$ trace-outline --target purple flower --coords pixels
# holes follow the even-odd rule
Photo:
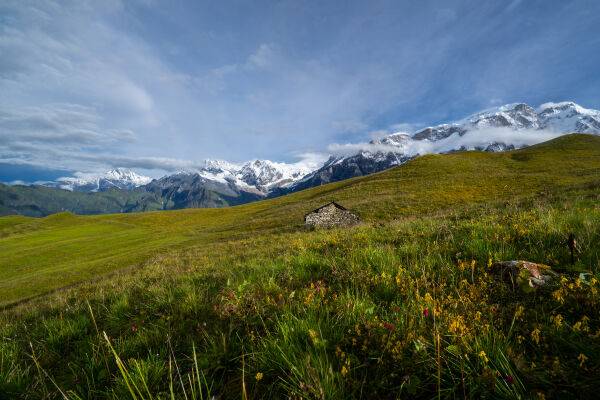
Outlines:
[[[509,386],[512,386],[514,383],[514,377],[511,375],[507,375],[506,379]]]

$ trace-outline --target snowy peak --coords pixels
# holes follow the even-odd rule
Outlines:
[[[562,132],[571,132],[600,134],[600,111],[596,110],[586,109],[572,102],[562,102],[560,103],[546,103],[541,105],[538,109],[538,114],[544,128]]]
[[[370,144],[378,144],[398,147],[402,147],[406,145],[410,139],[410,134],[402,132],[397,132],[379,139],[371,140]]]
[[[198,168],[173,174],[154,181],[126,169],[118,168],[103,174],[77,174],[73,177],[61,178],[56,182],[47,185],[75,191],[102,191],[113,187],[131,189],[141,186],[150,191],[172,190],[178,193],[189,191],[199,194],[202,187],[228,196],[251,195],[255,198],[262,198],[383,170],[403,163],[420,154],[433,153],[445,153],[462,150],[504,151],[523,147],[551,139],[560,135],[575,132],[600,135],[600,111],[586,109],[572,102],[544,103],[536,108],[523,103],[514,103],[487,109],[455,122],[432,126],[410,133],[398,132],[364,143],[339,145],[340,151],[335,150],[327,161],[319,157],[309,161],[288,164],[256,159],[239,164],[217,159],[206,159]]]
[[[236,178],[250,186],[258,187],[259,190],[268,192],[273,188],[281,186],[298,180],[311,171],[309,168],[301,164],[293,164],[277,163],[267,160],[254,160],[244,164],[236,175]]]
[[[524,103],[515,103],[482,111],[469,117],[465,120],[461,121],[465,129],[478,129],[490,127],[511,127],[517,129],[540,129],[539,119],[534,108]]]
[[[206,159],[203,166],[200,170],[210,173],[221,173],[225,172],[232,171],[239,169],[239,165],[223,160],[211,159]]]
[[[117,168],[102,174],[92,174],[76,173],[74,177],[63,177],[54,182],[45,185],[72,191],[94,192],[105,191],[112,188],[126,189],[130,190],[149,183],[152,179],[148,177],[140,175],[130,170],[122,168]]]
[[[410,134],[399,132],[366,143],[344,146],[354,149],[355,153],[332,157],[321,167],[294,184],[290,188],[297,190],[375,172],[401,164],[421,154],[432,153],[444,153],[467,150],[500,151],[512,150],[549,140],[561,135],[575,132],[582,133],[600,134],[600,111],[584,109],[571,101],[561,103],[546,103],[536,109],[524,103],[514,103],[488,109],[481,111],[456,122],[427,127]]]
[[[224,187],[236,188],[248,192],[266,195],[275,188],[300,180],[304,176],[314,170],[303,163],[290,164],[273,162],[268,160],[252,160],[240,164],[227,162],[223,160],[207,159],[199,169],[184,171],[159,179],[162,185],[180,182],[192,182],[196,178],[196,182],[217,184]],[[168,178],[179,177],[175,180]]]
[[[534,108],[524,103],[516,103],[488,109],[472,115],[460,121],[450,124],[442,124],[435,127],[428,127],[416,132],[412,136],[414,140],[422,140],[426,139],[434,141],[444,139],[454,134],[463,135],[470,130],[489,128],[535,129],[540,129],[542,126],[538,116]]]
[[[544,103],[536,109],[524,103],[516,103],[488,109],[451,124],[442,124],[435,127],[428,127],[413,133],[412,138],[416,140],[426,140],[435,141],[444,139],[454,134],[463,135],[469,131],[490,128],[507,128],[515,130],[527,129],[536,130],[549,130],[566,134],[575,132],[582,133],[600,134],[600,111],[586,109],[572,102],[563,102],[559,103]]]

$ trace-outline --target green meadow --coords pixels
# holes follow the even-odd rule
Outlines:
[[[234,207],[91,216],[62,213],[39,219],[15,216],[0,219],[0,398],[122,399],[287,398],[594,398],[600,379],[600,329],[598,291],[600,275],[600,137],[575,133],[529,148],[504,153],[468,152],[422,156],[391,170],[306,190],[279,198]],[[547,286],[536,288],[499,280],[490,266],[497,261],[523,259],[549,266],[557,274]],[[305,231],[302,215],[333,199],[361,216],[364,222],[352,228]],[[578,239],[574,262],[566,245],[570,233]]]

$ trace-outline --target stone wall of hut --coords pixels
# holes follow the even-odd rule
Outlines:
[[[341,210],[332,204],[309,214],[305,217],[306,226],[309,228],[319,227],[324,228],[347,226],[358,223],[360,219],[357,215],[347,210]]]

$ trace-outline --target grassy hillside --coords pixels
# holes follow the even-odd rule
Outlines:
[[[570,135],[531,148],[505,153],[468,152],[420,157],[393,170],[312,189],[280,198],[224,209],[208,209],[82,217],[64,213],[41,219],[0,217],[0,299],[4,306],[88,279],[85,284],[6,309],[0,316],[0,395],[33,398],[73,398],[172,398],[199,398],[209,393],[228,398],[326,398],[471,397],[475,398],[594,397],[600,363],[598,283],[600,267],[600,138],[587,135]],[[550,286],[529,292],[496,279],[488,264],[506,259],[524,259],[547,264],[561,274]],[[332,199],[359,213],[367,222],[353,229],[303,232],[302,214]],[[570,233],[575,233],[579,247],[574,266],[564,245]]]
[[[597,185],[600,181],[600,137],[588,135],[569,135],[530,148],[504,153],[470,152],[423,156],[399,167],[372,175],[314,188],[280,198],[224,209],[196,209],[127,215],[85,216],[61,214],[41,219],[10,218],[8,222],[0,222],[0,252],[4,255],[0,261],[0,305],[16,301],[97,276],[102,273],[132,265],[175,248],[274,232],[292,232],[302,227],[305,213],[333,199],[357,212],[366,220],[383,221],[414,215],[421,215],[496,201],[538,195],[546,189],[557,193],[579,185]]]
[[[8,186],[0,183],[0,216],[16,214],[37,217],[41,217],[67,210],[79,214],[98,214],[162,210],[162,204],[160,198],[150,193],[126,190],[112,189],[105,192],[92,193],[74,192],[37,185],[23,186],[25,185]]]

